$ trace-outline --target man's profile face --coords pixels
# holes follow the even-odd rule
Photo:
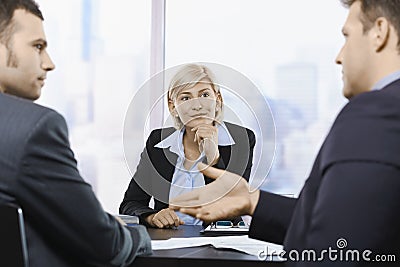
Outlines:
[[[9,41],[7,44],[0,43],[0,87],[2,92],[33,100],[39,99],[41,93],[41,88],[43,87],[47,72],[53,70],[55,66],[51,60],[46,50],[47,43],[43,28],[42,20],[38,17],[22,9],[18,9],[14,13],[12,21],[14,29]]]
[[[363,30],[363,25],[360,19],[361,15],[361,1],[357,1],[351,5],[347,19],[342,30],[346,40],[336,59],[336,63],[342,65],[343,84],[343,94],[346,98],[350,98],[360,93],[370,90],[372,85],[370,80],[372,67],[370,63],[371,49],[371,40],[370,36],[371,31],[364,33]]]

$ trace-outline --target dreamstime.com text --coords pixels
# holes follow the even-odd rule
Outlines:
[[[396,262],[396,255],[392,254],[386,255],[374,255],[372,251],[367,249],[362,251],[355,249],[346,249],[347,245],[347,240],[343,238],[339,238],[336,242],[336,248],[329,247],[317,252],[316,250],[310,249],[300,251],[294,250],[286,251],[282,250],[278,251],[272,250],[267,247],[263,250],[259,251],[258,256],[259,260],[267,261],[271,260],[286,261],[295,261],[316,262],[320,261],[351,262],[357,262],[361,261],[370,262]]]

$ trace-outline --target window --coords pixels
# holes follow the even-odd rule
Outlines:
[[[72,148],[78,161],[78,166],[84,179],[91,183],[104,208],[113,213],[118,213],[118,208],[131,177],[125,163],[122,140],[125,113],[131,99],[140,86],[149,76],[151,1],[111,0],[73,0],[67,1],[39,0],[38,2],[45,18],[44,26],[49,44],[49,53],[56,65],[55,71],[49,74],[39,103],[54,108],[65,116],[68,123]],[[136,149],[139,156],[143,144],[141,142]]]
[[[166,68],[189,62],[213,62],[231,67],[249,77],[257,86],[269,103],[274,116],[276,127],[276,147],[274,163],[266,181],[263,185],[262,189],[285,194],[298,194],[309,172],[320,145],[338,111],[344,103],[344,99],[341,95],[341,68],[334,65],[334,60],[343,42],[341,27],[345,20],[346,10],[336,1],[306,0],[308,1],[221,0],[217,1],[209,0],[198,1],[194,0],[167,0],[166,15]],[[262,99],[254,99],[250,101],[255,111]],[[268,165],[261,162],[259,168],[267,169]],[[227,98],[224,104],[235,107]],[[257,147],[263,141],[258,138]]]
[[[123,141],[124,116],[132,98],[141,86],[150,77],[151,61],[165,62],[166,68],[189,62],[209,62],[225,65],[247,76],[258,88],[262,97],[268,101],[276,122],[276,148],[275,159],[263,189],[286,194],[297,194],[308,174],[319,147],[335,116],[345,101],[341,94],[340,67],[335,66],[334,59],[343,42],[340,30],[347,14],[337,1],[309,0],[305,1],[225,0],[165,0],[165,38],[165,50],[152,51],[151,24],[164,17],[152,17],[152,4],[164,9],[164,1],[100,0],[72,0],[64,2],[49,0],[38,0],[45,17],[45,29],[49,43],[49,52],[56,65],[56,70],[49,74],[42,96],[38,103],[54,108],[66,117],[70,131],[71,144],[77,158],[82,175],[93,187],[106,210],[116,213],[131,177],[125,163]],[[131,134],[139,140],[130,152],[138,157],[143,148],[143,125],[137,122],[137,127]],[[157,95],[150,93],[144,95],[149,104],[156,101]],[[225,104],[234,107],[232,95],[224,94]],[[262,99],[256,97],[249,102],[255,110]],[[243,121],[244,125],[258,132],[249,121]],[[143,119],[144,114],[137,114],[137,119]],[[259,168],[269,168],[261,162]],[[159,36],[158,41],[164,42],[163,36]],[[258,146],[262,143],[260,137],[257,141]],[[164,21],[158,21],[162,26]]]

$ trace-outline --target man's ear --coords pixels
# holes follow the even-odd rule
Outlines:
[[[374,40],[373,42],[375,49],[376,53],[381,51],[385,48],[388,43],[389,38],[391,33],[390,30],[390,24],[386,17],[381,17],[377,18],[371,30],[374,32],[372,32]]]

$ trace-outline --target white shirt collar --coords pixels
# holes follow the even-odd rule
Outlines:
[[[169,150],[174,153],[181,156],[184,156],[183,151],[184,151],[182,147],[183,141],[183,136],[185,129],[186,128],[182,128],[180,131],[176,131],[166,138],[158,143],[153,147],[160,148],[170,148]],[[218,145],[221,146],[228,146],[236,144],[225,124],[223,122],[217,126],[218,130]]]

